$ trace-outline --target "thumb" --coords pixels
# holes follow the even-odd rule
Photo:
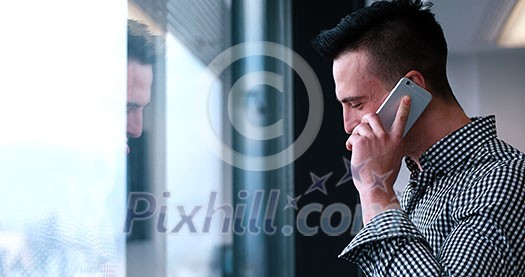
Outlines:
[[[410,96],[404,96],[402,99],[397,111],[396,116],[393,123],[392,132],[395,136],[403,137],[405,128],[407,123],[410,111],[411,104],[411,100]]]

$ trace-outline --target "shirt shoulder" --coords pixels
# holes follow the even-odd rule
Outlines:
[[[507,209],[510,202],[517,202],[515,208],[519,207],[524,209],[523,204],[525,201],[525,154],[501,140],[497,139],[493,139],[483,144],[479,150],[475,152],[474,156],[466,166],[467,170],[461,174],[465,181],[454,198],[454,206],[458,208],[456,216],[463,217],[475,213],[479,213],[481,209],[493,212],[497,211],[502,213],[501,209]]]
[[[484,148],[490,156],[496,160],[501,161],[507,161],[518,160],[525,161],[525,154],[519,150],[504,141],[500,139],[495,139],[493,140],[489,140],[484,146]]]
[[[518,185],[515,183],[519,181],[521,189],[525,189],[525,154],[507,143],[499,139],[495,139],[489,141],[483,145],[482,154],[478,159],[478,160],[485,173],[479,181],[485,181],[497,183],[503,186],[510,185]]]

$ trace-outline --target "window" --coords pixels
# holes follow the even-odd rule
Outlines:
[[[0,11],[1,33],[13,39],[0,50],[2,85],[0,92],[4,104],[0,112],[2,131],[0,142],[0,243],[0,276],[47,276],[112,275],[123,276],[125,272],[125,238],[122,234],[125,202],[125,164],[124,160],[125,138],[125,116],[124,100],[125,83],[125,52],[121,51],[125,43],[125,13],[114,13],[126,8],[125,3],[96,0],[83,5],[53,0],[28,3],[12,2]],[[54,10],[68,11],[63,13]]]

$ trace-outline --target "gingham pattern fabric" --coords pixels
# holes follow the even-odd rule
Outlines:
[[[407,165],[411,172],[410,182],[405,189],[401,203],[402,210],[388,210],[374,217],[359,233],[344,250],[340,256],[358,264],[367,276],[525,276],[525,155],[496,137],[495,116],[474,118],[471,123],[442,139],[425,152],[420,159],[422,168],[421,172],[415,162],[407,158]]]

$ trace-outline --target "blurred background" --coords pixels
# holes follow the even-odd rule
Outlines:
[[[359,200],[347,171],[350,154],[345,147],[341,108],[334,95],[331,63],[319,57],[309,43],[320,31],[335,26],[343,16],[372,2],[363,0],[333,1],[295,0],[132,0],[75,2],[61,0],[0,3],[0,62],[0,94],[3,101],[0,117],[0,276],[362,276],[357,267],[337,257],[361,227]],[[443,28],[449,45],[448,75],[453,91],[469,116],[496,114],[499,137],[525,152],[525,131],[521,122],[525,112],[525,0],[439,0],[432,8]],[[151,104],[144,111],[144,131],[140,138],[130,140],[131,154],[125,155],[126,19],[142,21],[155,34],[158,59],[155,65]],[[408,178],[405,168],[395,184],[401,191]],[[129,233],[123,230],[128,217],[135,216]]]

